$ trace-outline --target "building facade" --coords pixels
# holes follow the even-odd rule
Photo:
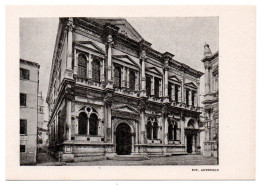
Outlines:
[[[75,160],[82,160],[86,157],[92,156],[139,155],[165,155],[195,153],[200,153],[200,123],[199,92],[201,72],[173,59],[174,55],[168,52],[161,53],[153,49],[148,41],[145,41],[139,33],[124,19],[71,18],[60,18],[52,64],[47,100],[49,111],[49,148],[50,152],[64,161]]]
[[[37,146],[38,152],[46,152],[46,150],[48,146],[48,126],[47,128],[48,122],[44,120],[44,99],[41,91],[38,95],[38,124],[37,135],[38,133]]]
[[[205,72],[205,90],[204,101],[202,102],[204,105],[204,116],[205,120],[204,124],[205,130],[205,136],[204,149],[203,154],[206,156],[211,156],[218,157],[218,140],[219,118],[219,101],[218,97],[219,93],[219,88],[218,81],[219,77],[218,72],[218,62],[219,64],[218,56],[218,52],[217,52],[213,54],[212,53],[208,44],[204,44],[204,57],[202,60],[203,64],[204,62]]]
[[[38,98],[39,76],[39,70],[40,66],[37,63],[20,59],[20,164],[32,164],[36,163],[37,147],[37,134],[38,112]]]

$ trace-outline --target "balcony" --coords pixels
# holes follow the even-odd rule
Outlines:
[[[149,102],[150,101],[160,103],[162,103],[162,98],[160,97],[151,96],[147,96]]]
[[[83,85],[94,88],[103,89],[102,85],[103,84],[99,82],[95,82],[88,79],[84,78],[77,77],[76,79],[76,83],[80,85]]]
[[[118,88],[114,88],[116,94],[117,93],[122,95],[126,95],[135,97],[139,97],[139,91],[133,91],[128,89]]]

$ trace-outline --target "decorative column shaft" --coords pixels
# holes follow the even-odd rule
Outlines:
[[[175,101],[175,84],[172,84],[172,100]]]
[[[145,97],[146,95],[146,84],[145,69],[145,64],[146,54],[145,50],[142,50],[140,59],[141,59],[142,68],[141,71],[142,69],[141,73],[142,71],[141,76],[141,97]]]
[[[71,100],[68,99],[67,101],[66,110],[67,118],[66,118],[68,130],[68,134],[67,138],[70,142],[71,138]]]
[[[93,59],[91,53],[89,56],[88,70],[88,78],[91,79],[92,79],[92,63]]]
[[[113,88],[112,73],[112,50],[113,40],[111,35],[109,35],[107,39],[108,45],[107,60],[107,79],[108,81],[107,88]]]
[[[168,98],[169,94],[168,96],[168,68],[169,70],[168,64],[168,60],[166,60],[165,63],[165,67],[164,78],[165,76],[164,85],[165,88],[164,93],[164,97],[167,98]]]
[[[121,76],[122,74],[121,78],[122,76],[121,81],[121,86],[122,88],[126,87],[126,68],[124,65],[121,69]]]
[[[165,116],[164,123],[164,144],[166,144],[167,146],[168,142],[168,131],[169,133],[168,128],[168,124],[169,126],[168,122],[168,118],[169,117]]]
[[[192,105],[192,90],[188,90],[189,100],[189,105]]]
[[[154,76],[152,76],[151,81],[151,95],[155,95],[154,84],[155,83]]]
[[[130,78],[130,73],[129,68],[126,68],[126,87],[129,88]]]
[[[105,63],[104,58],[102,62],[101,73],[101,82],[104,82],[105,80]]]
[[[73,42],[72,35],[72,31],[74,27],[73,22],[73,18],[69,18],[68,25],[67,23],[68,29],[68,43],[67,48],[68,46],[67,51],[67,66],[66,64],[67,69],[73,70],[72,69],[72,40]]]

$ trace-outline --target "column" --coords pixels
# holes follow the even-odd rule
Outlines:
[[[93,55],[89,54],[89,58],[88,69],[88,78],[91,79],[92,79],[92,60],[93,62],[92,56]]]
[[[67,117],[66,119],[68,128],[68,133],[67,140],[69,140],[70,142],[71,138],[71,100],[67,99],[66,111]]]
[[[126,68],[126,88],[129,88],[129,85],[130,81],[129,83],[130,79],[130,73],[129,68]]]
[[[197,87],[198,87],[196,95],[196,104],[199,108],[200,104],[200,83],[198,79],[197,82]]]
[[[171,97],[172,95],[172,100],[175,101],[175,84],[172,84],[172,94]]]
[[[208,63],[209,62],[205,63],[205,94],[208,94],[210,91],[210,68]]]
[[[192,105],[192,90],[188,90],[189,99],[188,97],[189,101],[189,105]]]
[[[181,87],[180,86],[176,87],[178,88],[178,102],[182,102],[182,98],[181,95],[182,97],[181,92]]]
[[[155,93],[154,90],[155,92],[154,87],[154,82],[155,84],[154,76],[152,76],[151,81],[151,95],[154,96],[155,94]]]
[[[164,144],[166,144],[167,146],[168,142],[168,118],[169,117],[165,116],[164,123]]]
[[[107,137],[108,141],[111,141],[112,139],[112,134],[111,136],[112,132],[112,118],[111,113],[112,115],[111,110],[111,105],[108,105],[107,108],[107,125],[108,123],[107,130]]]
[[[126,68],[124,65],[121,69],[121,87],[124,88],[126,87]]]
[[[145,142],[145,111],[146,110],[142,109],[140,114],[141,116],[141,137],[140,135],[141,139],[140,140],[141,144],[144,144]]]
[[[160,97],[164,96],[162,94],[163,91],[162,80],[159,80],[159,89],[160,93],[159,91],[159,97]]]
[[[138,91],[139,90],[139,86],[138,88],[139,84],[139,72],[135,72],[135,91]]]
[[[74,50],[74,73],[76,76],[77,72],[78,62],[77,57],[76,50]],[[61,67],[60,66],[60,68],[61,68]]]
[[[145,50],[142,50],[140,59],[141,59],[142,66],[141,81],[141,97],[145,97],[146,95],[146,84],[145,69],[145,64],[146,54]]]
[[[181,140],[180,138],[181,144],[183,144],[184,146],[185,142],[185,131],[184,126],[185,128],[185,120],[182,120],[181,118],[180,122],[181,126]]]
[[[165,67],[164,71],[165,69],[164,78],[165,76],[164,83],[164,89],[165,87],[164,92],[164,96],[167,102],[167,99],[169,102],[168,96],[169,98],[168,91],[168,68],[169,70],[168,64],[168,60],[166,60],[165,63]]]
[[[106,88],[113,88],[112,73],[112,50],[113,40],[111,35],[109,35],[107,39],[108,44],[107,59],[107,77],[108,83]]]
[[[102,67],[101,72],[101,82],[105,82],[105,62],[103,58],[102,62],[102,66],[101,69]]]
[[[197,97],[197,95],[198,97],[197,92],[194,91],[194,106],[197,107],[198,106],[198,102]]]
[[[67,48],[68,46],[67,51],[67,63],[66,65],[67,69],[73,70],[72,69],[72,39],[73,41],[72,36],[72,31],[74,27],[73,22],[73,18],[69,18],[68,25],[67,23],[68,29],[68,43]]]

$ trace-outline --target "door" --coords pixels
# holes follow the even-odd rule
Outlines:
[[[123,123],[119,125],[118,126],[116,130],[116,153],[119,155],[127,155],[131,154],[131,145],[132,147],[131,140],[131,129],[129,125],[124,123]]]
[[[188,153],[192,153],[192,143],[193,135],[189,134],[187,136],[187,151]]]

